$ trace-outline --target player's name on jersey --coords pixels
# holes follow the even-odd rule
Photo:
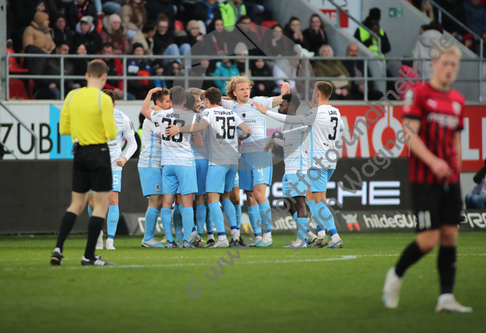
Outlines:
[[[229,111],[216,110],[212,111],[215,113],[213,114],[220,115],[232,115],[233,113],[233,111],[227,110]]]

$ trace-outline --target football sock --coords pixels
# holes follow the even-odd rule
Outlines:
[[[236,225],[238,229],[240,229],[241,223],[241,206],[239,205],[234,205],[236,216]]]
[[[144,241],[149,241],[154,238],[156,224],[160,211],[153,207],[149,207],[149,208],[146,213],[145,218],[145,224]]]
[[[268,200],[263,203],[264,204],[259,205],[259,210],[262,221],[263,225],[262,223],[264,233],[268,233],[272,231],[271,221],[271,211],[270,206]]]
[[[107,228],[108,238],[114,239],[116,232],[119,219],[119,206],[117,205],[109,205],[107,220]]]
[[[248,209],[248,213],[251,226],[256,237],[261,236],[261,221],[260,217],[259,206],[249,206]]]
[[[337,234],[337,231],[335,225],[334,218],[331,212],[327,206],[322,202],[318,202],[320,203],[315,204],[315,214],[313,214],[313,217],[318,216],[319,221],[321,222],[328,231],[331,236],[331,237],[336,234]]]
[[[89,217],[93,216],[92,215],[93,210],[88,204],[87,209]]]
[[[209,205],[211,217],[213,221],[218,233],[218,235],[223,235],[225,234],[224,223],[224,219],[222,211],[219,202],[214,202],[210,204]]]
[[[173,220],[174,228],[177,241],[178,241],[182,240],[182,217],[180,209],[180,205],[175,205],[174,207]]]
[[[194,211],[193,207],[187,207],[182,209],[182,223],[184,231],[184,240],[188,242],[189,242],[190,236],[192,229],[194,226]]]
[[[292,216],[292,217],[297,224],[297,221],[298,215],[296,211]]]
[[[100,217],[92,216],[90,219],[88,226],[88,238],[87,242],[84,256],[88,259],[95,259],[95,249],[97,241],[105,219]]]
[[[298,239],[302,241],[305,241],[306,237],[305,238],[305,233],[306,225],[308,221],[308,218],[297,218],[298,230]]]
[[[206,207],[203,203],[202,205],[198,205],[196,208],[196,219],[197,229],[197,233],[201,236],[204,230],[204,226],[206,219]]]
[[[318,214],[317,213],[317,208],[315,204],[314,205],[314,200],[310,200],[312,201],[307,201],[308,204],[312,215],[312,218],[314,222],[316,225],[317,231],[319,235],[320,238],[323,233],[325,234],[325,228],[323,223],[319,218]]]
[[[424,255],[419,248],[417,243],[418,242],[414,241],[404,250],[396,265],[395,269],[395,273],[401,278],[404,274],[406,270],[420,259]]]
[[[236,214],[235,207],[229,199],[225,199],[222,203],[225,213],[226,218],[227,218],[231,228],[231,234],[234,238],[238,237],[233,235],[237,235],[238,232]]]
[[[171,210],[168,208],[162,208],[160,214],[163,227],[167,240],[167,242],[173,242],[174,240],[172,232],[171,215]]]
[[[214,224],[210,215],[210,211],[208,206],[206,206],[206,229],[208,236],[213,236]]]
[[[439,276],[440,282],[441,294],[449,293],[452,294],[453,290],[454,283],[456,270],[456,246],[450,247],[440,246],[439,250],[438,259],[438,266]]]
[[[77,215],[71,212],[66,212],[63,217],[61,223],[59,234],[57,240],[56,247],[60,248],[61,253],[63,249],[63,245],[66,239],[73,227],[75,223],[77,216]]]

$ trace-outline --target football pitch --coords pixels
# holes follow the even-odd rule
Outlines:
[[[226,251],[236,254],[235,249],[144,249],[140,247],[141,237],[117,237],[115,241],[116,251],[96,251],[108,261],[116,263],[115,267],[88,267],[80,265],[87,236],[70,236],[65,244],[64,259],[61,267],[49,265],[50,254],[55,244],[55,236],[16,237],[0,237],[0,332],[287,332],[486,332],[486,232],[463,232],[459,234],[458,257],[455,296],[460,303],[474,308],[471,314],[433,313],[439,291],[436,264],[437,254],[436,250],[410,269],[405,276],[398,310],[385,309],[380,298],[386,270],[394,265],[403,248],[414,238],[414,233],[344,233],[344,249],[284,249],[283,235],[293,242],[294,234],[275,234],[272,248],[239,249],[239,258],[230,259]],[[222,256],[229,264],[221,264],[225,271],[216,278],[211,266],[222,272],[218,263]]]

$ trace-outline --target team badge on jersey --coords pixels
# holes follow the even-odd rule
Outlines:
[[[461,111],[461,104],[458,102],[454,101],[452,104],[452,106],[453,110],[456,115],[459,115]]]
[[[414,96],[414,92],[411,90],[410,90],[406,93],[405,98],[405,105],[412,105]]]

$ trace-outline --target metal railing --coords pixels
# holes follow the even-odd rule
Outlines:
[[[16,121],[30,133],[34,140],[34,151],[35,159],[38,159],[38,136],[29,128],[11,111],[0,101],[0,106],[4,108]],[[11,154],[17,159],[19,158],[9,149],[0,140],[0,144]]]
[[[65,59],[77,58],[90,59],[98,59],[101,57],[105,59],[122,59],[124,70],[123,75],[115,76],[108,76],[108,80],[119,80],[123,81],[123,100],[127,100],[127,82],[130,80],[177,80],[177,84],[183,85],[185,89],[189,88],[189,81],[194,80],[199,81],[207,79],[212,81],[217,80],[228,80],[232,77],[196,76],[189,75],[189,70],[185,68],[175,76],[146,76],[126,75],[128,59],[172,59],[176,58],[191,59],[230,59],[232,60],[245,59],[245,74],[255,81],[286,80],[305,81],[304,89],[305,97],[310,96],[311,86],[311,81],[323,80],[332,81],[346,80],[351,81],[364,81],[364,100],[368,102],[368,83],[376,81],[396,81],[402,78],[394,77],[370,77],[367,70],[369,63],[373,61],[383,62],[383,58],[355,57],[314,57],[310,59],[294,56],[216,56],[183,56],[179,57],[169,56],[145,56],[123,55],[104,56],[96,55],[60,55],[30,54],[8,54],[6,63],[8,64],[9,57],[40,58],[60,58],[60,68],[61,74],[57,75],[32,75],[28,74],[20,75],[9,74],[7,68],[7,82],[11,79],[47,79],[60,80],[61,83],[59,88],[61,95],[61,101],[65,96],[65,81],[74,79],[78,80],[86,78],[84,75],[64,75],[64,63]],[[281,59],[294,60],[309,60],[300,65],[298,69],[305,74],[294,77],[258,77],[250,75],[249,64],[251,60],[262,59],[274,62]],[[316,77],[311,69],[308,62],[317,60],[363,61],[364,68],[363,77]],[[479,77],[474,79],[473,78],[456,80],[456,82],[479,82],[479,101],[482,102],[481,90],[482,86],[482,72],[481,59],[476,59],[462,59],[461,62],[479,62]],[[425,65],[430,59],[426,58],[386,57],[386,61],[421,61],[423,74]],[[427,78],[423,77],[414,79],[406,78],[410,81],[425,81]],[[7,84],[6,95],[6,99],[9,99],[9,85]]]
[[[357,20],[351,15],[345,11],[342,7],[338,5],[332,0],[328,0],[331,4],[335,6],[337,10],[336,21],[336,27],[341,28],[340,25],[340,11],[344,14],[350,19],[362,28],[363,28],[372,36],[377,40],[378,44],[378,49],[379,55],[377,55],[381,58],[383,54],[382,51],[381,39],[371,30],[362,23]]]
[[[434,7],[435,6],[439,11],[438,14],[438,20],[441,24],[442,22],[442,15],[443,13],[461,27],[480,41],[480,58],[483,58],[483,45],[484,47],[483,39],[475,33],[468,27],[462,23],[440,6],[435,2],[436,1],[431,0],[430,1]]]

